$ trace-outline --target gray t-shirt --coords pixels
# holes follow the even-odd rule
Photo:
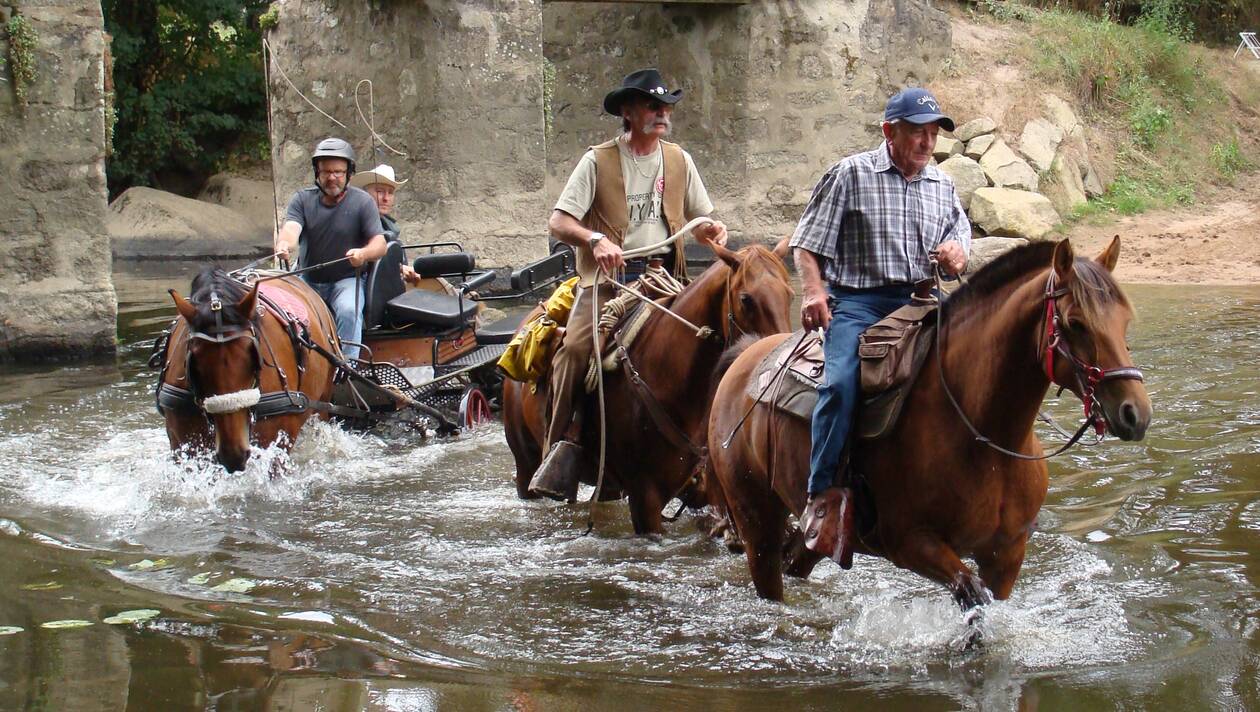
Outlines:
[[[311,186],[295,192],[287,208],[286,221],[291,220],[302,226],[300,237],[301,255],[301,266],[310,266],[342,258],[348,250],[366,246],[373,237],[384,233],[377,205],[369,194],[357,187],[348,187],[345,198],[331,208],[320,201],[321,193],[317,187]],[[328,283],[354,276],[356,270],[347,261],[307,273],[309,281]]]

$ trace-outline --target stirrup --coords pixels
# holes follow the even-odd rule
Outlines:
[[[579,473],[582,450],[580,446],[568,440],[560,440],[551,449],[532,478],[528,488],[529,492],[556,500],[570,502],[575,502],[577,498]]]
[[[831,487],[811,500],[801,518],[800,526],[805,539],[804,544],[807,549],[831,558],[845,570],[852,568],[853,546],[853,489],[846,487]]]

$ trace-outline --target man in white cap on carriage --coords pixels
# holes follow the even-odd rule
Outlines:
[[[392,214],[395,203],[396,190],[407,183],[406,179],[398,180],[393,167],[387,164],[381,164],[370,170],[356,173],[350,180],[350,185],[363,189],[376,203],[387,241],[399,239],[400,227]]]
[[[570,313],[564,339],[551,364],[549,414],[543,453],[548,453],[531,482],[531,491],[562,500],[576,492],[576,435],[580,430],[580,405],[585,395],[583,383],[592,352],[592,297],[602,304],[615,295],[606,281],[595,287],[597,270],[613,276],[622,267],[628,276],[642,274],[650,257],[661,257],[676,275],[686,276],[682,241],[627,264],[622,251],[645,247],[662,242],[694,218],[711,214],[713,207],[692,157],[676,144],[664,140],[672,128],[672,110],[682,96],[682,89],[669,90],[658,70],[649,67],[627,75],[620,86],[607,94],[602,104],[606,113],[621,118],[621,135],[589,149],[578,161],[547,223],[552,236],[574,248],[581,285]],[[696,239],[726,244],[726,226],[717,221],[695,228]]]
[[[397,180],[394,168],[387,164],[381,164],[370,170],[356,173],[349,184],[362,189],[374,200],[377,205],[386,241],[401,241],[401,227],[393,216],[397,189],[406,184],[408,179]],[[422,279],[417,275],[412,267],[404,262],[400,267],[401,276],[408,283],[414,286],[421,286]],[[442,291],[451,292],[449,286],[439,280]]]

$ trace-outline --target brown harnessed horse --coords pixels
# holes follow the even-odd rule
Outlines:
[[[265,448],[278,441],[286,450],[291,449],[301,428],[313,411],[330,399],[335,368],[331,361],[312,352],[339,354],[332,315],[320,297],[296,276],[269,280],[264,291],[237,281],[218,268],[204,268],[193,281],[189,300],[170,290],[179,315],[164,338],[157,342],[151,365],[161,366],[157,391],[157,408],[165,418],[172,451],[215,449],[218,461],[229,471],[243,470],[250,453],[251,442]],[[282,298],[288,307],[275,303]]]
[[[881,557],[947,586],[964,609],[1010,596],[1024,557],[1025,547],[1048,487],[1048,472],[1032,425],[1051,382],[1071,391],[1085,403],[1088,424],[1106,428],[1123,440],[1141,440],[1151,420],[1151,406],[1139,371],[1132,366],[1124,334],[1134,312],[1110,273],[1120,253],[1118,237],[1096,260],[1076,259],[1069,242],[1036,244],[1008,253],[980,271],[942,305],[941,333],[919,375],[898,423],[883,439],[855,444],[852,471],[865,485],[862,498],[866,506],[856,551]],[[750,402],[746,388],[762,358],[788,337],[781,335],[758,341],[733,361],[716,393],[709,423],[710,465],[744,545],[756,592],[763,598],[782,600],[787,515],[804,511],[810,450],[809,423]],[[821,557],[801,547],[797,532],[786,572],[805,578]],[[970,554],[979,566],[978,576],[958,557]],[[751,416],[732,437],[737,421],[751,407]]]
[[[662,532],[662,508],[676,495],[695,507],[706,503],[695,474],[705,455],[704,436],[710,398],[716,384],[712,372],[725,347],[742,335],[775,333],[788,328],[792,289],[779,252],[756,245],[734,252],[713,244],[718,260],[673,299],[669,310],[700,327],[706,327],[715,337],[701,338],[669,316],[653,312],[632,344],[625,348],[621,369],[605,374],[607,470],[605,491],[628,494],[633,526],[639,535]],[[505,379],[502,416],[507,440],[515,458],[517,494],[529,498],[528,485],[541,460],[548,385],[545,373],[534,391],[529,384]],[[598,411],[595,396],[588,396],[584,410],[582,440],[590,457],[599,446]],[[595,485],[595,467],[592,461],[580,480]]]

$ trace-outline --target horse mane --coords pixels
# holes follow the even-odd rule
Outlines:
[[[1005,253],[983,267],[949,296],[946,303],[953,314],[967,313],[985,303],[987,298],[1019,279],[1051,267],[1056,241],[1030,243]],[[1071,280],[1070,289],[1074,303],[1080,308],[1083,318],[1092,326],[1098,323],[1104,307],[1111,304],[1119,304],[1129,309],[1129,302],[1109,271],[1093,259],[1077,256],[1074,262],[1075,279]]]
[[[193,326],[199,328],[214,320],[209,305],[213,294],[218,297],[222,305],[221,311],[223,322],[227,324],[247,324],[251,315],[240,313],[237,308],[238,303],[248,294],[248,288],[242,283],[233,278],[218,264],[203,266],[192,281],[190,301],[197,307],[197,317]]]
[[[785,281],[790,281],[789,273],[782,259],[770,249],[760,244],[752,244],[737,251],[747,260],[754,260],[766,264],[770,270],[774,272]]]

